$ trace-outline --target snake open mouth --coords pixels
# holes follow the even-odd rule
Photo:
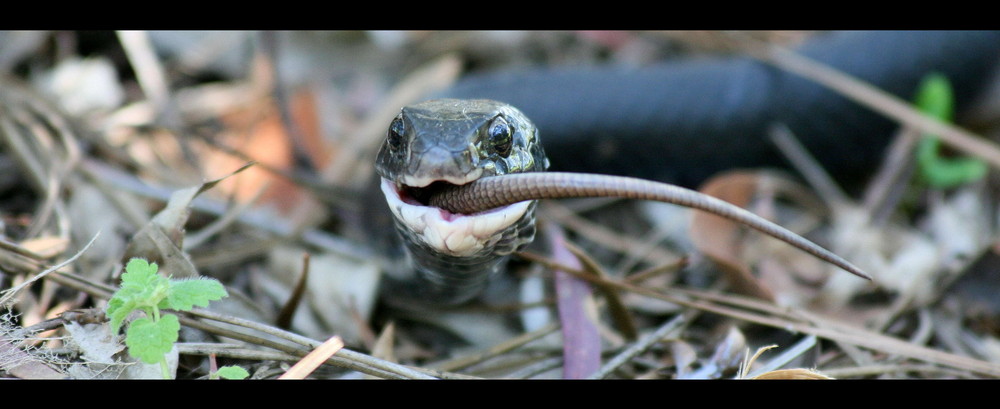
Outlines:
[[[458,185],[445,181],[436,181],[424,187],[418,187],[400,184],[397,187],[400,197],[404,202],[428,206],[429,198],[442,189],[449,186],[456,186]]]
[[[383,178],[381,187],[391,211],[399,222],[429,246],[445,253],[457,256],[466,256],[477,253],[498,241],[500,233],[522,218],[529,209],[531,202],[522,202],[472,214],[458,214],[436,207],[426,205],[426,200],[435,190],[447,185],[456,184],[450,181],[434,180],[422,180],[417,184],[397,183]]]

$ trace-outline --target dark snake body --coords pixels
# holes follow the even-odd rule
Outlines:
[[[663,180],[691,187],[720,171],[735,167],[785,166],[784,162],[765,137],[767,128],[777,121],[789,127],[833,175],[843,181],[855,181],[871,174],[895,126],[888,120],[806,80],[749,58],[727,58],[709,61],[671,63],[639,69],[556,69],[493,74],[467,78],[445,93],[448,97],[497,99],[518,107],[537,123],[554,170],[616,174]],[[858,77],[907,100],[927,72],[941,72],[952,80],[960,106],[973,98],[1000,56],[1000,34],[993,32],[878,32],[874,33],[842,33],[821,37],[800,48],[798,52]],[[484,285],[482,280],[501,266],[510,249],[484,266],[475,260],[473,268],[483,270],[483,274],[468,276],[468,260],[426,255],[426,250],[410,243],[409,252],[413,259],[425,259],[416,276],[393,281],[394,287],[445,302],[458,302],[469,298]],[[457,274],[426,271],[430,264],[440,272],[459,267]]]
[[[721,171],[734,168],[785,167],[789,166],[766,136],[773,123],[784,123],[833,176],[846,183],[863,181],[882,159],[882,153],[897,125],[890,120],[815,83],[749,57],[722,57],[665,63],[639,68],[603,67],[568,67],[496,72],[467,77],[437,97],[494,99],[516,106],[538,125],[554,171],[601,173],[639,177],[693,187]],[[877,31],[873,32],[840,32],[818,35],[795,52],[857,77],[905,100],[912,100],[919,82],[930,72],[939,72],[951,80],[959,110],[973,102],[997,67],[1000,56],[1000,31],[940,31],[918,32]]]

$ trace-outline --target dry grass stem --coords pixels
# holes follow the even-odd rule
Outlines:
[[[339,337],[333,336],[304,357],[294,365],[284,374],[277,379],[303,379],[310,375],[313,371],[328,360],[331,356],[345,346],[343,342]]]

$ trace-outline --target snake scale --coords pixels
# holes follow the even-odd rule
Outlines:
[[[765,129],[776,121],[786,125],[802,138],[807,149],[821,153],[820,162],[841,181],[863,178],[874,168],[893,128],[893,123],[803,79],[750,58],[735,58],[666,64],[641,69],[601,68],[535,70],[470,77],[441,95],[457,99],[438,99],[406,107],[388,127],[387,136],[375,163],[406,249],[408,269],[390,276],[389,289],[435,303],[454,304],[473,298],[516,250],[534,238],[534,201],[503,200],[488,206],[463,210],[483,212],[474,217],[426,205],[428,199],[442,204],[437,187],[467,184],[483,177],[496,176],[494,186],[480,188],[479,203],[514,173],[545,171],[551,161],[554,170],[636,176],[692,186],[719,171],[734,167],[786,166],[764,137]],[[839,33],[818,38],[796,51],[865,80],[891,93],[908,98],[924,74],[935,71],[953,77],[958,101],[971,101],[1000,55],[1000,39],[996,32],[879,32],[871,33]],[[847,262],[810,243],[798,246],[859,276],[866,275]],[[525,199],[594,195],[593,186],[570,194],[529,193]],[[669,201],[717,212],[721,205],[670,197]],[[773,234],[782,228],[752,221],[751,227]],[[725,214],[747,224],[753,214]],[[781,232],[790,244],[802,239],[789,232]]]

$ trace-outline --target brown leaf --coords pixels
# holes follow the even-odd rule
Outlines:
[[[792,300],[810,297],[817,290],[809,287],[810,283],[821,283],[827,270],[815,271],[816,261],[800,252],[774,252],[771,247],[759,245],[768,243],[763,236],[745,234],[746,229],[738,224],[718,216],[702,212],[697,212],[692,216],[691,237],[697,249],[714,262],[725,274],[734,292],[784,304]],[[806,209],[825,209],[824,205],[807,189],[794,181],[774,172],[763,171],[738,170],[721,174],[709,180],[701,187],[700,191],[744,208],[765,207],[756,204],[768,199],[764,206],[771,206],[778,196]],[[760,210],[750,209],[760,214]]]
[[[306,196],[306,192],[287,178],[277,174],[272,169],[292,174],[295,170],[292,134],[282,119],[279,109],[268,99],[265,106],[236,113],[223,118],[227,129],[220,134],[221,144],[240,152],[241,156],[234,155],[214,149],[208,151],[202,165],[209,172],[222,172],[250,159],[259,162],[262,166],[247,171],[240,179],[222,183],[218,190],[242,203],[257,197],[259,190],[264,190],[258,201],[262,204],[270,204],[283,211],[289,211],[299,205]],[[322,168],[329,157],[330,148],[324,144],[319,127],[318,110],[315,97],[309,90],[301,90],[290,96],[289,109],[296,136],[301,137],[301,143],[311,162]]]
[[[734,291],[774,302],[774,295],[755,278],[745,260],[741,229],[739,225],[724,218],[705,212],[694,212],[691,224],[691,238],[696,248],[703,254],[714,261],[725,274]],[[700,187],[700,192],[745,208],[751,203],[758,186],[759,174],[747,171],[734,171],[715,176]]]

